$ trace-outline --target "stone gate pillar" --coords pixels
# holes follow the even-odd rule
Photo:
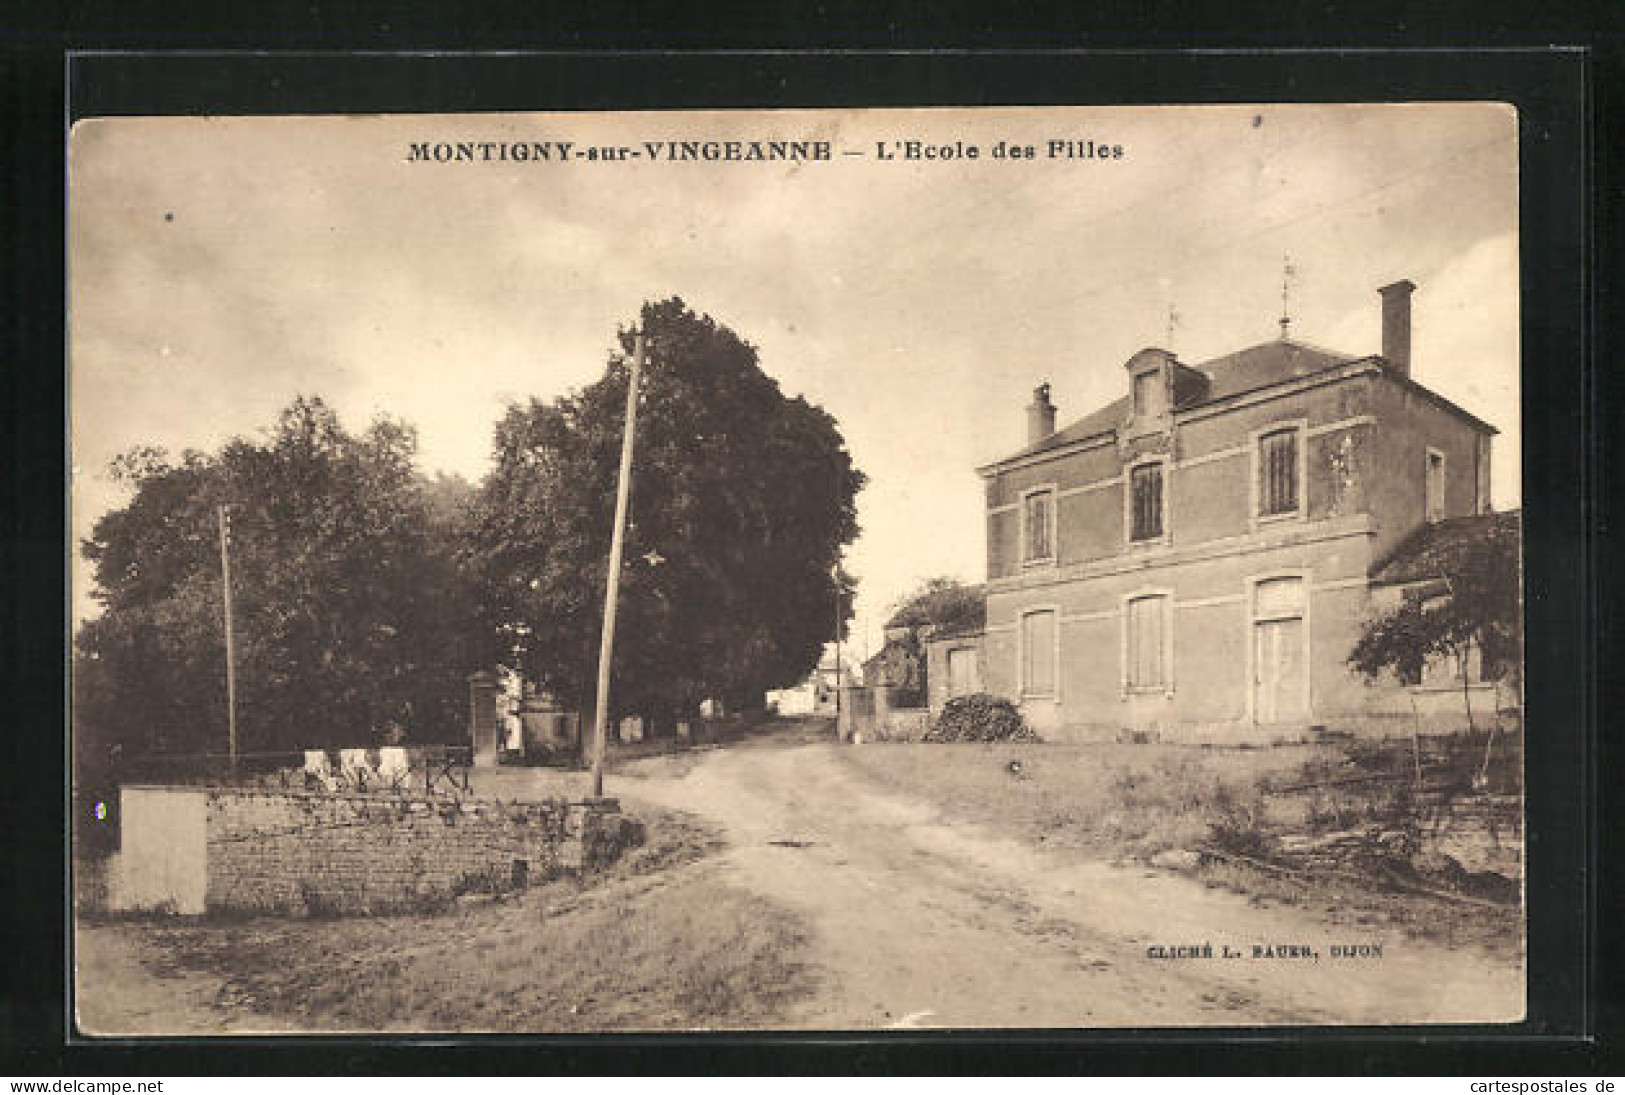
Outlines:
[[[473,751],[473,764],[477,767],[496,767],[498,754],[497,683],[496,675],[484,669],[470,675],[470,734]]]

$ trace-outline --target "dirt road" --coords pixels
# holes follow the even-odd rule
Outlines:
[[[843,761],[839,744],[761,745],[710,751],[695,765],[614,780],[611,792],[696,812],[718,822],[729,835],[726,880],[796,910],[810,922],[821,990],[785,1020],[793,1028],[1173,1026],[1516,1021],[1523,1014],[1523,975],[1518,954],[1442,948],[1373,925],[1352,933],[1295,907],[1258,907],[1247,898],[1177,874],[1064,858],[938,817],[929,804],[879,792]],[[1150,948],[1198,948],[1210,945],[1213,957],[1151,957]],[[1381,947],[1381,956],[1332,957],[1336,947]]]
[[[150,1035],[189,1036],[288,1033],[296,1027],[231,1007],[223,992],[225,982],[221,976],[197,971],[181,972],[143,941],[140,930],[131,925],[80,926],[76,931],[75,962],[77,968],[76,1023],[81,1034],[113,1037]]]

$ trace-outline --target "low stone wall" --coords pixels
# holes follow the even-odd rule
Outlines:
[[[562,799],[526,802],[227,788],[126,788],[138,800],[170,801],[168,809],[138,809],[125,815],[127,848],[150,850],[137,858],[183,865],[187,869],[137,872],[126,851],[114,905],[125,908],[167,907],[185,913],[221,910],[291,914],[361,914],[431,908],[463,893],[506,891],[568,871],[605,864],[642,836],[638,825],[611,804],[572,803]],[[166,818],[187,822],[170,832]]]

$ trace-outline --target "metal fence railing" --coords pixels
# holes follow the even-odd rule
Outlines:
[[[118,847],[120,787],[145,784],[176,786],[257,788],[318,793],[439,797],[461,797],[469,795],[473,749],[466,745],[429,745],[404,747],[244,752],[235,757],[222,753],[113,754],[93,766],[80,766],[73,789],[76,847],[90,854]]]

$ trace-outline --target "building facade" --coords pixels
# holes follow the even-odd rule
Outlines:
[[[980,470],[986,493],[987,623],[979,642],[960,638],[932,646],[933,707],[945,701],[959,678],[1016,701],[1028,722],[1053,739],[1090,740],[1136,734],[1167,740],[1295,740],[1321,729],[1409,733],[1415,712],[1404,689],[1369,685],[1350,672],[1345,660],[1373,603],[1373,576],[1406,540],[1425,524],[1489,511],[1491,426],[1421,385],[1410,371],[1410,281],[1382,288],[1383,352],[1365,357],[1332,352],[1285,338],[1190,366],[1162,349],[1144,349],[1124,363],[1123,397],[1058,431],[1048,384],[1038,389],[1028,410],[1029,445]],[[935,676],[957,658],[964,669]]]

